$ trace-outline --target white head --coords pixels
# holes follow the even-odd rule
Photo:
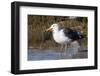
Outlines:
[[[59,25],[57,24],[52,24],[51,27],[46,30],[46,31],[53,30],[58,30],[59,29]]]

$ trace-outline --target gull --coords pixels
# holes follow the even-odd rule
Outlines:
[[[48,29],[45,30],[47,31],[51,30],[52,32],[53,38],[55,42],[62,45],[61,49],[62,49],[64,44],[65,46],[65,50],[67,50],[68,46],[68,44],[69,46],[71,42],[76,41],[83,38],[83,34],[82,36],[81,33],[79,31],[71,29],[72,28],[65,27],[65,28],[60,26],[59,24],[55,23],[56,24],[52,24]]]

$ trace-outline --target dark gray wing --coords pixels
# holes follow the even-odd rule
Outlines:
[[[65,35],[66,36],[73,40],[77,40],[80,39],[80,32],[76,30],[73,30],[69,28],[64,28],[63,31]]]

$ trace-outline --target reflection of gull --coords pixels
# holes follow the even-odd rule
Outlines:
[[[52,24],[51,27],[46,30],[46,31],[51,30],[52,30],[53,35],[53,39],[56,40],[54,41],[60,44],[62,44],[62,49],[64,44],[65,46],[65,51],[67,47],[71,42],[72,42],[77,40],[83,38],[83,37],[80,33],[79,31],[70,29],[71,28],[63,28],[61,27],[57,24]]]

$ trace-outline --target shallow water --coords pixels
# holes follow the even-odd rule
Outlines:
[[[65,59],[74,59],[87,58],[87,50],[83,50],[79,51],[79,48],[68,48],[67,50],[63,50],[55,49],[57,50],[51,49],[37,49],[29,48],[28,51],[28,60],[52,60]]]

